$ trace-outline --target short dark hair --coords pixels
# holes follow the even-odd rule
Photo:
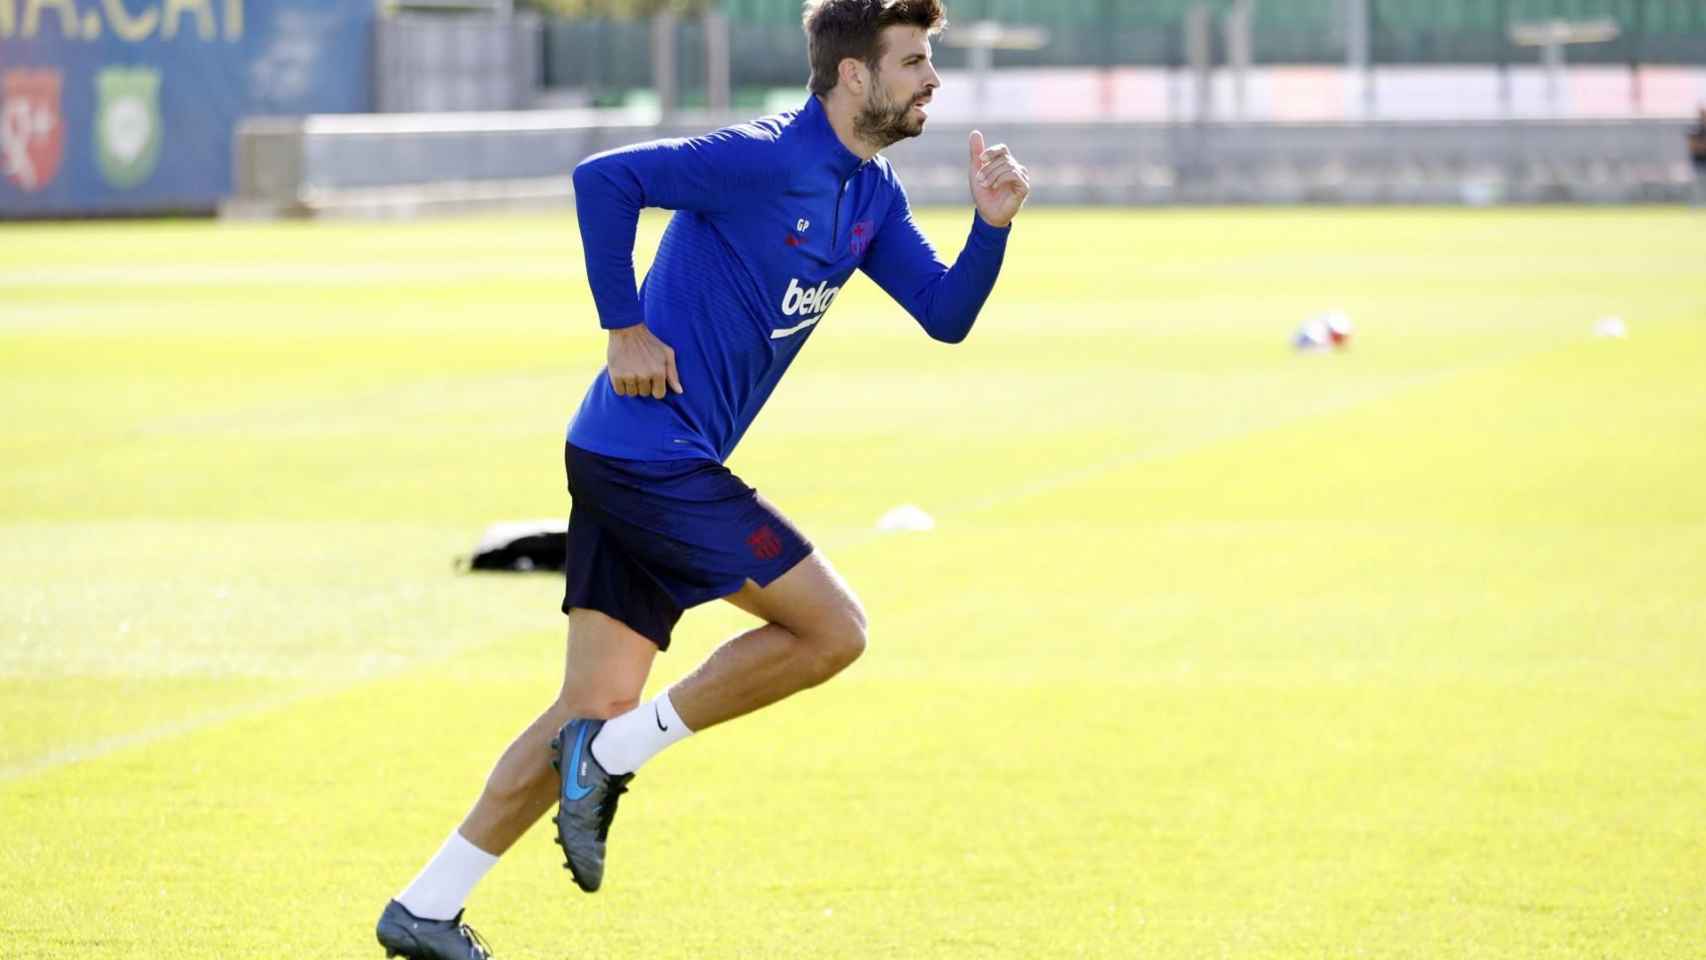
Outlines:
[[[807,39],[811,74],[809,85],[812,94],[824,95],[838,83],[840,62],[849,57],[861,60],[875,72],[883,54],[882,32],[887,27],[898,25],[918,27],[933,35],[946,26],[946,10],[941,0],[805,0],[802,20]]]

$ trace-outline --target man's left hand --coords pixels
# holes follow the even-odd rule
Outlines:
[[[979,215],[989,225],[1000,228],[1007,228],[1031,192],[1027,169],[1014,158],[1006,145],[1000,144],[986,148],[982,132],[974,130],[970,136],[970,184],[975,205]]]

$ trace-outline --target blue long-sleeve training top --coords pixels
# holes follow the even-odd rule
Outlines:
[[[956,343],[967,335],[999,273],[1009,229],[991,227],[975,214],[968,240],[952,268],[942,261],[912,218],[905,192],[885,158],[863,161],[841,143],[815,95],[801,109],[714,131],[701,137],[644,143],[595,155],[578,164],[573,177],[588,278],[602,327],[613,330],[641,322],[675,351],[682,395],[618,397],[605,370],[593,381],[568,429],[569,443],[606,456],[638,460],[727,459],[853,270],[862,269],[938,340]],[[644,282],[636,292],[633,252],[638,216],[644,206],[675,209]]]

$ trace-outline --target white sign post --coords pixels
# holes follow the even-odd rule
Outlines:
[[[968,49],[969,65],[973,74],[975,107],[976,114],[980,117],[986,115],[988,102],[988,79],[993,67],[993,51],[997,49],[1016,50],[1029,50],[1040,49],[1048,43],[1049,36],[1046,30],[1037,27],[1005,25],[990,19],[950,28],[943,36],[945,45]]]
[[[1584,21],[1567,21],[1559,19],[1510,25],[1508,34],[1511,42],[1516,46],[1540,48],[1542,61],[1545,67],[1548,105],[1553,115],[1561,115],[1564,111],[1565,48],[1569,45],[1608,42],[1619,37],[1619,27],[1615,20],[1607,18]]]

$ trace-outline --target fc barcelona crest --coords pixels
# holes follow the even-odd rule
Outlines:
[[[868,248],[874,235],[874,220],[861,220],[853,225],[851,233],[851,253],[855,256],[862,256]]]
[[[96,76],[97,104],[94,122],[98,161],[103,178],[110,184],[121,189],[134,187],[146,181],[158,166],[162,135],[159,100],[161,74],[153,68],[114,68],[101,70]]]
[[[0,75],[0,168],[7,180],[26,192],[36,192],[52,184],[59,171],[63,154],[64,138],[61,105],[62,74],[55,69],[15,69]]]

